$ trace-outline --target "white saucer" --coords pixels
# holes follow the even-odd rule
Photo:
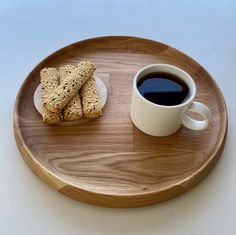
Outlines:
[[[107,91],[106,87],[104,83],[99,77],[95,76],[95,78],[99,94],[100,97],[101,107],[103,110],[105,106],[107,101]],[[41,114],[42,112],[43,105],[41,93],[41,84],[39,84],[35,91],[34,96],[34,105],[37,111]],[[93,120],[94,119],[79,119],[81,120],[69,121],[63,121],[58,124],[58,125],[63,126],[69,126],[80,125],[86,122]]]

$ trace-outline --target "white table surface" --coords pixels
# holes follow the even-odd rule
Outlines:
[[[58,1],[2,0],[0,4],[0,108],[0,234],[9,235],[20,235],[35,234],[54,235],[66,234],[111,235],[115,234],[140,235],[159,234],[163,235],[176,234],[185,235],[236,234],[236,159],[235,155],[236,151],[236,37],[236,1],[231,0],[171,1],[140,0],[136,1],[109,1],[105,0],[95,1],[88,0],[82,1],[62,0]],[[102,208],[81,203],[65,196],[55,191],[35,175],[23,160],[16,146],[12,127],[13,107],[18,89],[31,69],[46,56],[56,50],[66,45],[83,39],[103,35],[133,35],[153,39],[173,46],[186,53],[203,65],[214,78],[220,87],[227,103],[229,119],[229,127],[226,145],[221,158],[217,165],[206,179],[189,192],[178,198],[154,206],[136,209],[114,209]]]

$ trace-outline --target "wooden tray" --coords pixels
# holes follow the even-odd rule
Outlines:
[[[109,207],[136,207],[148,205],[164,201],[182,194],[190,189],[204,178],[214,166],[219,158],[223,149],[227,130],[227,114],[225,102],[220,90],[209,74],[198,63],[179,51],[173,48],[155,41],[133,37],[113,36],[90,39],[78,42],[61,49],[46,58],[35,67],[25,80],[17,96],[14,111],[14,131],[17,145],[24,159],[36,174],[58,191],[68,196],[89,203]],[[132,80],[135,74],[140,68],[149,64],[162,62],[176,65],[188,72],[196,82],[198,91],[196,99],[204,103],[211,108],[213,116],[208,128],[203,131],[192,131],[184,127],[174,135],[160,138],[148,136],[134,127],[129,116]],[[67,127],[56,126],[52,127],[44,124],[33,103],[33,94],[39,83],[39,70],[46,66],[53,66],[58,67],[69,63],[75,64],[84,59],[92,60],[97,66],[97,75],[105,82],[108,93],[108,99],[102,118],[79,126]]]

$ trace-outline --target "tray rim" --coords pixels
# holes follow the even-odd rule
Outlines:
[[[107,36],[95,37],[81,40],[60,48],[49,55],[39,62],[31,71],[26,77],[21,85],[16,97],[16,101],[14,105],[13,118],[14,133],[17,145],[20,152],[23,158],[33,171],[36,174],[50,185],[54,187],[57,191],[61,192],[64,187],[70,187],[74,189],[78,190],[84,193],[93,195],[95,194],[106,197],[112,196],[112,198],[128,198],[132,195],[132,198],[142,196],[167,192],[173,188],[173,186],[165,187],[157,192],[155,189],[141,192],[135,194],[119,194],[105,193],[98,191],[91,191],[84,189],[76,187],[66,180],[59,177],[53,173],[48,169],[40,164],[34,157],[31,151],[25,143],[22,135],[21,131],[16,115],[19,104],[19,98],[21,94],[24,87],[30,79],[33,71],[37,70],[49,59],[53,56],[55,56],[68,49],[78,44],[83,43],[90,41],[110,38],[111,39],[131,39],[144,40],[149,41],[153,43],[157,43],[172,49],[185,56],[189,59],[196,63],[211,79],[214,84],[217,91],[220,96],[220,100],[225,110],[222,124],[225,128],[223,133],[221,133],[220,138],[217,142],[217,146],[211,154],[211,156],[197,169],[195,174],[184,178],[176,183],[176,186],[180,186],[184,188],[183,192],[178,194],[177,196],[182,194],[189,190],[183,186],[191,182],[189,181],[194,181],[195,176],[198,176],[199,172],[204,172],[204,176],[203,176],[195,182],[191,188],[197,184],[204,179],[207,174],[210,173],[214,166],[218,161],[224,148],[225,143],[227,134],[228,126],[228,113],[226,103],[223,95],[217,83],[207,71],[196,61],[181,51],[173,47],[158,41],[150,39],[140,37],[132,36],[114,36],[116,35],[111,36]],[[102,206],[111,207],[105,203],[93,203],[89,200],[88,203]],[[154,203],[162,202],[163,200],[158,201]],[[173,199],[173,196],[169,197]],[[75,198],[79,200],[81,199]],[[87,200],[80,200],[83,201]]]

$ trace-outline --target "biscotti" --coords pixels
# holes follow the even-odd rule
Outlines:
[[[63,80],[60,84],[50,95],[46,97],[44,102],[43,104],[46,109],[52,112],[54,112],[59,113],[67,104],[89,78],[91,78],[96,68],[94,64],[88,61],[81,61],[74,71],[67,76],[67,79]]]
[[[79,120],[79,119],[83,118],[83,112],[82,108],[81,99],[79,92],[78,91],[65,107],[63,111],[63,120],[66,121]],[[73,73],[76,68],[76,66],[70,65],[64,65],[66,66],[61,66],[59,69],[60,80],[61,82],[67,79],[68,75],[72,73]]]
[[[80,90],[80,92],[82,103],[84,115],[85,118],[97,118],[101,116],[102,114],[101,106],[100,102],[99,95],[97,88],[95,79],[92,76],[82,87]]]
[[[57,70],[55,68],[51,68],[47,67],[40,71],[41,85],[42,89],[41,87],[42,98],[43,102],[45,102],[47,98],[47,96],[51,94],[58,86],[59,85],[58,74]],[[47,124],[56,124],[60,122],[61,120],[61,114],[59,113],[55,113],[48,110],[43,107],[42,110],[42,114],[43,122],[45,122]]]

